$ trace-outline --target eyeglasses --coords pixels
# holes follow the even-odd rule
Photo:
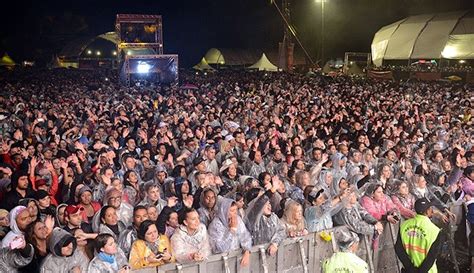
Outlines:
[[[112,201],[118,201],[122,199],[122,197],[120,196],[118,197],[111,197],[107,200]]]

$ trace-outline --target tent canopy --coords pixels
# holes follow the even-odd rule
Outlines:
[[[253,64],[257,62],[261,57],[264,52],[270,62],[274,64],[279,64],[279,55],[278,50],[274,48],[266,49],[253,49],[249,48],[245,49],[231,48],[211,48],[206,52],[205,57],[206,61],[211,65],[239,66],[248,66]],[[305,65],[306,61],[305,57],[302,51],[295,47],[294,56],[294,65]]]
[[[376,66],[381,66],[384,60],[432,59],[448,58],[449,59],[474,59],[474,11],[462,11],[434,14],[426,14],[409,17],[383,27],[376,33],[371,44],[372,60]]]
[[[211,71],[216,70],[210,66],[204,57],[203,57],[199,63],[194,66],[193,65],[193,69],[203,71]]]
[[[251,66],[247,68],[252,69],[257,69],[260,71],[264,70],[265,71],[278,71],[278,67],[271,63],[266,56],[265,53],[262,53],[262,55],[260,59],[255,63]]]
[[[0,66],[15,66],[16,64],[7,53],[4,53],[3,57],[0,60]]]

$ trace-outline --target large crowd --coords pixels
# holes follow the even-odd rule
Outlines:
[[[269,255],[276,255],[282,240],[345,225],[351,233],[372,238],[371,247],[377,252],[379,235],[387,222],[395,224],[415,216],[415,200],[424,197],[436,204],[434,216],[440,226],[465,219],[474,223],[474,138],[473,130],[474,98],[472,87],[462,83],[380,82],[342,77],[331,79],[317,76],[309,77],[300,74],[223,71],[206,75],[182,72],[180,78],[181,84],[191,83],[194,88],[127,88],[119,85],[115,72],[99,71],[52,70],[37,71],[19,70],[0,75],[0,240],[0,272],[121,272],[173,263],[201,262],[211,255],[242,250],[241,265],[248,266],[251,246],[265,244]],[[458,215],[449,208],[456,203],[464,203],[469,210]]]

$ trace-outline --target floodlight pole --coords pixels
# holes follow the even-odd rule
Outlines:
[[[321,58],[322,66],[324,66],[325,55],[324,54],[324,43],[325,25],[325,20],[324,16],[325,6],[324,7],[325,0],[321,0],[321,38]]]
[[[311,57],[305,48],[296,34],[292,29],[291,26],[290,22],[288,21],[286,16],[283,13],[279,7],[275,0],[272,1],[272,2],[280,15],[284,21],[285,24],[287,29],[287,30],[284,31],[289,31],[293,36],[298,44],[302,49],[306,57],[314,68],[315,64],[312,59]]]

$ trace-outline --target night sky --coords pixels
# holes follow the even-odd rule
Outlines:
[[[120,13],[161,14],[163,17],[165,53],[177,53],[180,57],[180,65],[187,67],[197,63],[210,47],[233,48],[276,48],[283,35],[283,22],[269,0],[241,0],[235,1],[221,0],[181,1],[174,0],[162,1],[127,0],[65,1],[37,0],[35,1],[10,1],[2,3],[2,11],[0,33],[0,52],[7,51],[15,60],[30,59],[44,60],[59,52],[64,45],[72,40],[89,35],[95,35],[114,30],[115,14]],[[422,13],[441,12],[468,9],[474,9],[474,0],[326,0],[325,9],[326,34],[325,38],[326,56],[330,58],[343,57],[345,51],[369,52],[371,41],[375,32],[381,27],[408,16]],[[320,36],[320,4],[312,0],[292,0],[292,20],[301,40],[312,56],[317,57],[317,47]]]

